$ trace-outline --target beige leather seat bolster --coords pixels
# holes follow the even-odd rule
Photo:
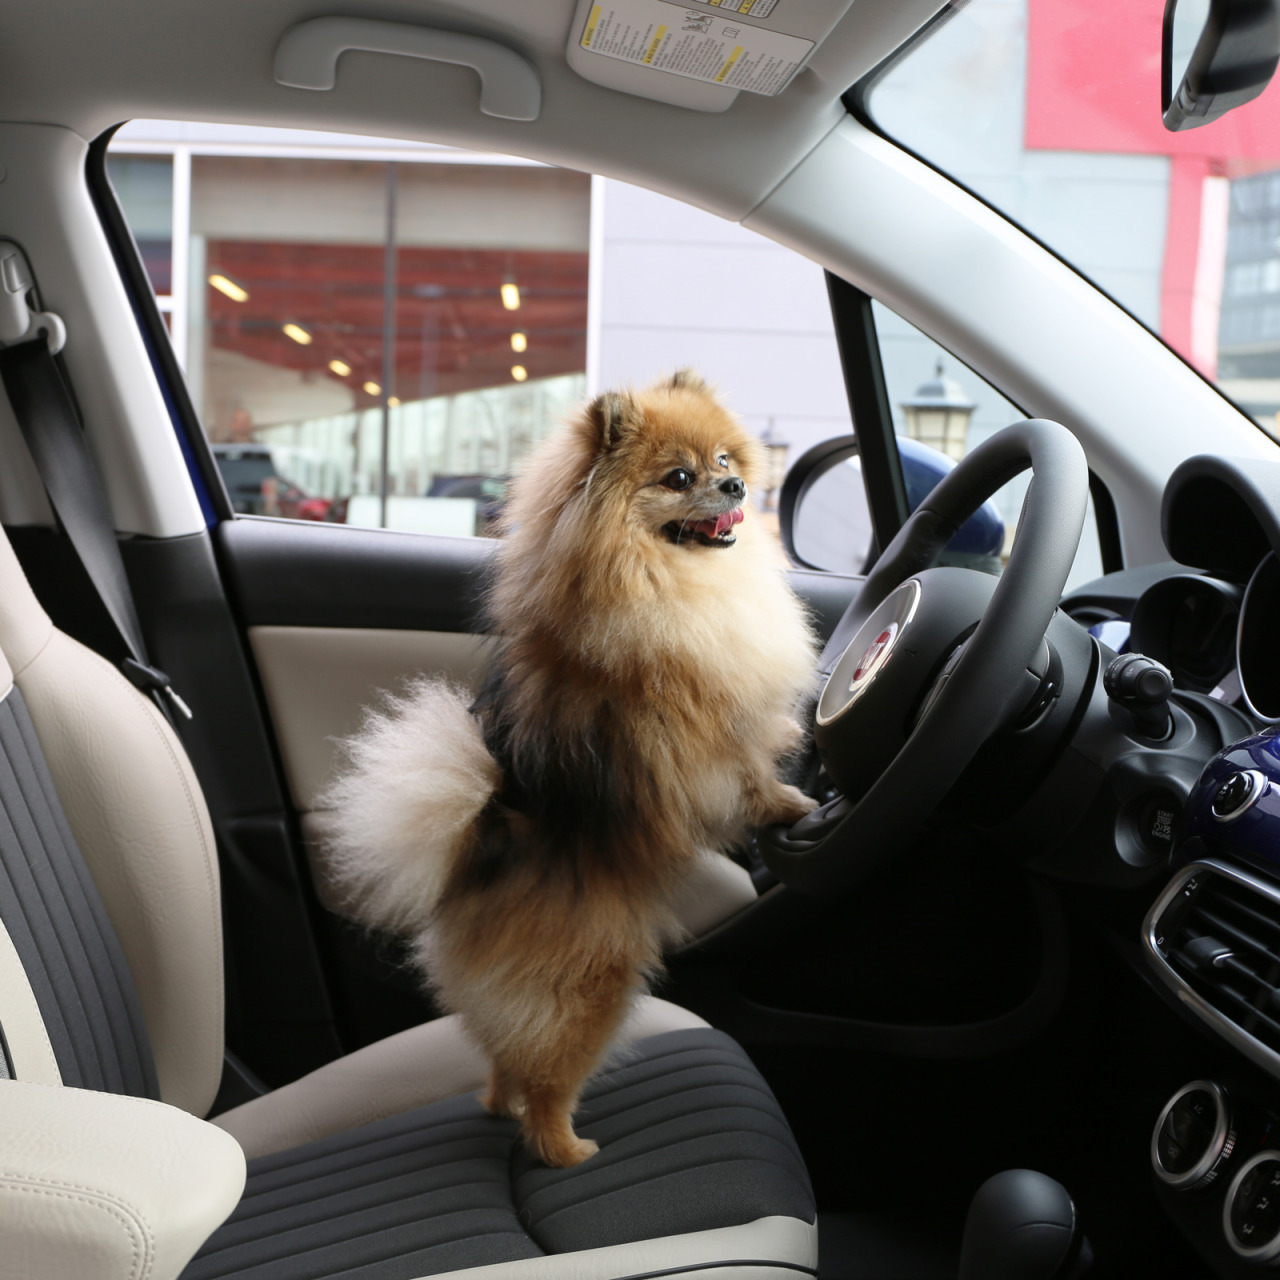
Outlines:
[[[56,629],[34,596],[7,538],[0,532],[0,648],[23,695],[66,815],[113,925],[139,993],[164,1100],[201,1116],[211,1107],[221,1077],[223,1050],[223,967],[218,871],[211,823],[195,774],[175,734],[156,708],[108,662]]]
[[[223,997],[220,892],[213,832],[200,789],[184,750],[158,710],[111,665],[63,633],[53,631],[43,649],[16,675],[66,814],[113,925],[138,990],[164,1100],[202,1117],[210,1109],[220,1081],[223,1047]]]
[[[233,1210],[243,1191],[246,1162],[237,1144],[219,1129],[166,1104],[102,1093],[24,1082],[6,1082],[0,1112],[0,1150],[6,1152],[0,1170],[0,1273],[60,1280],[175,1280],[197,1249]]]
[[[34,994],[20,958],[6,929],[0,923],[0,1022],[16,1079],[46,1084],[61,1084],[61,1076],[47,1031]],[[8,696],[12,686],[12,673],[4,654],[0,651],[0,700]]]
[[[432,1280],[615,1280],[619,1277],[692,1273],[699,1280],[799,1280],[799,1276],[817,1273],[818,1259],[818,1227],[793,1218],[776,1216],[737,1226],[570,1253],[558,1254],[437,1274]]]
[[[250,1158],[279,1151],[426,1104],[480,1089],[485,1083],[488,1069],[484,1056],[464,1030],[458,1017],[450,1016],[417,1026],[354,1052],[264,1096],[212,1118],[212,1122],[234,1136]],[[700,1017],[667,1002],[647,996],[640,998],[617,1038],[618,1046],[664,1032],[707,1025]]]

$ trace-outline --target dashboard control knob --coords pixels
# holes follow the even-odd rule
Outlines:
[[[1170,723],[1169,700],[1173,690],[1173,679],[1168,669],[1155,660],[1136,653],[1128,653],[1115,658],[1106,668],[1103,678],[1104,689],[1110,700],[1129,712],[1138,731],[1146,737],[1160,740],[1168,735]]]
[[[1272,1262],[1280,1257],[1280,1150],[1263,1150],[1242,1165],[1228,1189],[1223,1210],[1223,1228],[1229,1245],[1236,1254],[1251,1261]]]
[[[1228,1097],[1222,1087],[1211,1081],[1199,1080],[1186,1085],[1171,1097],[1160,1114],[1152,1135],[1151,1160],[1157,1177],[1168,1186],[1181,1190],[1193,1190],[1207,1186],[1215,1180],[1235,1150],[1236,1138]]]
[[[1266,788],[1266,778],[1257,770],[1250,769],[1231,773],[1223,782],[1214,794],[1210,804],[1210,810],[1214,818],[1220,822],[1234,821],[1249,809],[1258,799]]]

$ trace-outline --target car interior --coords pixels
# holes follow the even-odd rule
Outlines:
[[[48,0],[8,24],[0,92],[0,1031],[0,1276],[210,1280],[463,1280],[820,1277],[824,1280],[1254,1276],[1280,1259],[1280,504],[1280,418],[1240,407],[1194,359],[984,195],[884,128],[869,103],[891,74],[965,19],[959,0],[434,0],[315,9],[291,0],[120,0],[111,6]],[[487,1064],[459,1018],[437,1010],[407,966],[404,940],[360,928],[324,872],[325,789],[364,707],[419,674],[477,687],[496,644],[484,608],[497,539],[345,523],[346,503],[285,480],[268,448],[209,439],[109,166],[113,136],[134,120],[219,123],[442,144],[629,183],[755,233],[823,271],[849,416],[841,433],[802,452],[777,488],[777,529],[823,650],[791,777],[819,806],[793,827],[762,830],[730,859],[709,855],[674,893],[684,935],[584,1093],[576,1123],[602,1150],[572,1169],[544,1168],[479,1101]],[[1266,106],[1280,41],[1274,2],[1171,3],[1145,27],[1150,128],[1196,139]],[[953,462],[895,436],[885,336],[908,324],[1010,403],[1016,419]],[[477,494],[499,512],[505,481],[460,468],[430,495]],[[1096,2],[1071,17],[1089,47],[1128,41]],[[866,527],[842,524],[851,501],[825,485],[859,485]],[[227,459],[269,479],[230,493]],[[1025,0],[1037,22],[1073,6]],[[1013,508],[990,505],[1020,475]]]

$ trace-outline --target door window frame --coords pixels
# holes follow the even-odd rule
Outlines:
[[[868,570],[905,523],[910,513],[870,295],[828,270],[826,277],[833,321],[874,536]],[[1124,565],[1118,518],[1113,497],[1101,478],[1090,468],[1089,483],[1104,574],[1119,571]],[[980,379],[1020,410],[1007,394],[984,378]],[[967,369],[965,362],[949,354]]]

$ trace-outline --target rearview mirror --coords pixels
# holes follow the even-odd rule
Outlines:
[[[1257,97],[1266,88],[1280,60],[1280,0],[1167,0],[1164,17],[1162,63],[1162,121],[1169,131],[1180,131],[1212,123],[1230,110]]]

